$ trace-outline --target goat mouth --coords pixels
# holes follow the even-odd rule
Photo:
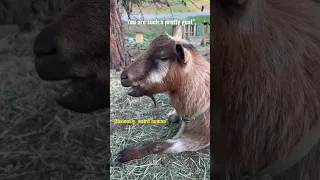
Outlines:
[[[56,100],[59,105],[65,108],[76,112],[83,113],[88,113],[109,107],[110,105],[108,101],[108,96],[105,92],[109,85],[109,83],[104,83],[97,81],[96,77],[92,76],[92,77],[81,78],[79,77],[75,78],[71,78],[67,87],[63,89],[59,96]]]
[[[58,98],[57,99],[58,102],[62,100],[60,99],[68,98],[66,97],[72,96],[73,93],[81,92],[83,88],[84,88],[86,83],[88,83],[88,81],[92,81],[94,77],[86,77],[88,78],[80,77],[73,77],[69,79],[68,78],[68,82],[66,86],[62,89],[61,90]]]
[[[58,54],[46,54],[44,55],[37,55],[35,58],[35,68],[38,75],[41,79],[48,81],[55,81],[64,80],[70,78],[69,71],[70,67],[60,58],[56,55]]]
[[[146,95],[146,91],[139,85],[135,86],[131,86],[130,90],[128,91],[128,95],[132,96],[133,97],[140,97]]]

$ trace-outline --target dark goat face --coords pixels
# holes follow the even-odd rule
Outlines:
[[[184,72],[188,67],[188,61],[191,57],[189,50],[184,47],[190,46],[187,42],[183,42],[180,38],[178,40],[167,35],[161,35],[154,39],[146,51],[138,58],[134,62],[129,65],[127,69],[122,72],[121,77],[121,83],[123,87],[131,87],[131,91],[127,93],[134,97],[138,97],[146,95],[150,95],[167,92],[172,92],[176,90],[180,83],[183,77]]]
[[[72,87],[73,91],[69,94],[58,99],[57,102],[64,107],[73,111],[87,113],[95,111],[99,109],[109,107],[109,95],[105,92],[109,87],[109,51],[108,47],[109,43],[109,36],[108,32],[109,24],[107,24],[109,2],[104,0],[76,0],[57,20],[47,27],[42,30],[36,38],[34,45],[35,63],[36,70],[40,78],[49,81],[53,81],[70,79],[73,83]]]

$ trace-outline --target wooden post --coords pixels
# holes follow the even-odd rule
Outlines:
[[[188,26],[188,34],[187,39],[189,42],[190,38],[189,40],[190,32],[190,25],[186,25]]]
[[[209,23],[205,22],[207,23],[203,23],[202,25],[203,37],[202,45],[205,46],[206,46],[206,39],[208,36],[208,29]]]
[[[143,43],[143,33],[141,32],[136,32],[136,39],[137,43]]]

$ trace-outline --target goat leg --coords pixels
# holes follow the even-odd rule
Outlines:
[[[186,139],[182,137],[181,138],[174,140],[170,139],[163,141],[157,141],[146,145],[138,146],[131,148],[126,148],[119,152],[118,155],[118,160],[122,163],[130,161],[135,159],[139,159],[143,157],[151,154],[172,153],[180,153],[186,151],[197,151],[206,147],[209,145],[209,142],[202,141],[195,143],[194,144],[195,141],[191,139]]]
[[[139,146],[131,148],[125,148],[121,151],[118,154],[118,160],[122,163],[136,159],[139,159],[145,156],[152,154],[165,153],[172,145],[171,143],[164,141],[162,142],[153,142],[150,144]]]

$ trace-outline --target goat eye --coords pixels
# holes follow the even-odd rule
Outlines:
[[[169,59],[166,57],[161,57],[160,59],[161,61],[165,61]]]

